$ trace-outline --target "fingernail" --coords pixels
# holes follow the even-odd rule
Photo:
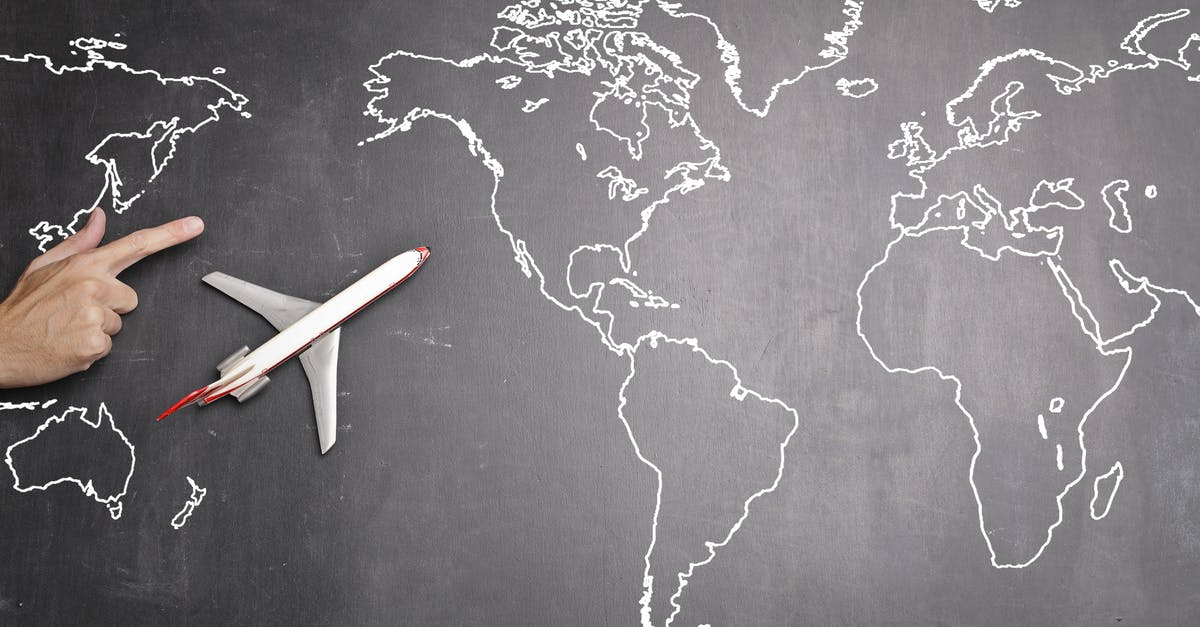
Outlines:
[[[185,218],[182,223],[182,228],[185,234],[190,235],[195,235],[201,233],[204,228],[204,223],[199,217],[191,216],[192,217]]]

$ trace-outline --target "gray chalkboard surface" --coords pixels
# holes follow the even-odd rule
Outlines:
[[[0,623],[17,624],[811,625],[816,624],[1184,624],[1200,622],[1200,394],[1200,212],[1197,201],[1200,106],[1200,7],[1193,1],[944,0],[783,2],[511,0],[507,2],[75,3],[0,8],[0,284],[11,285],[32,257],[76,227],[88,207],[108,209],[110,238],[194,212],[207,220],[206,233],[121,275],[141,296],[107,358],[57,384],[0,393],[0,438],[10,479],[0,487]],[[324,300],[392,255],[421,244],[435,252],[420,273],[342,328],[337,446],[320,456],[307,384],[299,364],[287,363],[260,395],[153,419],[181,394],[211,380],[221,358],[274,334],[263,319],[199,281],[216,270],[310,300]]]

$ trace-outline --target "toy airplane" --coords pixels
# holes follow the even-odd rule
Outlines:
[[[336,371],[340,326],[351,317],[413,275],[430,255],[429,248],[419,247],[392,258],[325,302],[318,303],[282,294],[218,272],[207,274],[202,280],[259,313],[280,331],[277,335],[252,351],[243,346],[216,366],[221,376],[217,381],[191,392],[160,415],[161,420],[181,408],[194,404],[205,405],[230,394],[243,403],[269,383],[268,373],[298,354],[310,384],[322,455],[332,447],[336,438]]]

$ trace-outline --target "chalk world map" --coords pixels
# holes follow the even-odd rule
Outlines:
[[[735,364],[712,357],[700,336],[673,337],[630,317],[631,310],[677,310],[685,295],[668,293],[640,278],[639,242],[666,209],[704,186],[727,184],[737,167],[691,113],[692,92],[702,80],[723,80],[740,110],[764,118],[786,89],[835,89],[845,96],[864,99],[880,88],[875,78],[849,80],[832,73],[853,47],[864,13],[859,2],[827,3],[824,32],[780,53],[796,60],[794,76],[762,77],[754,42],[739,42],[719,15],[664,2],[527,2],[511,4],[499,13],[492,39],[475,57],[449,58],[399,48],[372,65],[366,113],[384,127],[364,142],[377,142],[432,120],[455,125],[464,147],[494,174],[491,208],[498,231],[510,242],[515,263],[544,299],[596,330],[598,342],[628,360],[630,375],[618,393],[618,413],[640,461],[654,471],[658,486],[645,565],[641,624],[672,624],[691,576],[717,557],[760,500],[776,489],[788,457],[788,443],[806,424],[787,394],[767,398],[741,379]],[[954,383],[953,400],[974,433],[975,453],[962,473],[975,496],[982,550],[995,568],[1026,568],[1047,550],[1063,517],[1062,498],[1074,488],[1093,490],[1092,519],[1103,519],[1116,499],[1123,467],[1113,459],[1098,472],[1087,456],[1087,418],[1120,385],[1132,363],[1132,350],[1122,341],[1151,323],[1166,300],[1200,313],[1195,299],[1194,256],[1164,254],[1154,243],[1154,228],[1178,228],[1159,216],[1165,204],[1184,200],[1160,196],[1180,164],[1164,164],[1162,180],[1138,181],[1135,194],[1115,163],[1109,169],[1066,158],[1057,172],[1027,172],[1012,153],[995,156],[1035,127],[1055,138],[1033,145],[1066,152],[1089,118],[1071,111],[1103,82],[1136,81],[1150,73],[1185,93],[1200,87],[1197,23],[1188,9],[1145,16],[1101,58],[1068,62],[1030,48],[981,61],[978,75],[937,114],[902,124],[886,155],[905,164],[912,181],[881,208],[896,236],[858,286],[858,328],[864,347],[888,373],[935,374]],[[632,399],[641,372],[670,350],[690,381],[719,364],[732,380],[715,378],[706,388],[728,393],[730,432],[713,438],[743,444],[737,449],[693,449],[676,463],[671,444],[640,435],[638,425],[655,417],[690,414],[683,393],[675,405]],[[724,75],[704,76],[655,35],[674,19],[712,30]],[[581,227],[578,242],[548,241],[520,218],[523,210],[589,226],[596,212],[607,214],[605,237]],[[532,198],[554,198],[554,206],[528,207],[529,186],[585,177],[588,170],[612,181],[605,197],[592,187],[567,190],[568,199],[535,190]],[[435,74],[468,84],[497,86],[466,100],[434,100],[411,77]],[[927,292],[955,294],[953,302],[924,302],[919,309],[894,295]],[[1057,375],[1082,368],[1094,373],[1090,387],[1071,386]],[[939,328],[974,338],[972,346],[938,342]],[[579,129],[573,136],[549,133],[541,115]],[[739,477],[709,477],[701,468],[745,468]],[[946,124],[947,145],[931,143],[926,128]],[[510,160],[526,144],[548,158]],[[560,94],[594,94],[590,108]],[[1102,269],[1091,268],[1092,247],[1101,247]],[[979,2],[989,12],[1020,3]],[[571,172],[540,178],[529,168]],[[1015,451],[1039,451],[1034,459],[1015,459]],[[1179,128],[1196,127],[1186,111]]]
[[[490,516],[522,507],[524,492],[559,495],[542,484],[476,500],[465,514],[448,505],[468,474],[401,474],[382,456],[323,463],[297,506],[303,539],[256,575],[290,577],[286,568],[349,557],[354,575],[330,589],[367,605],[381,595],[465,594],[459,562],[400,543],[455,536],[463,519],[474,534],[462,548],[504,542],[495,559],[544,574],[523,585],[543,610],[567,589],[594,609],[580,624],[966,624],[1003,618],[993,605],[1036,597],[1031,616],[1052,623],[1061,604],[1096,622],[1123,618],[1127,608],[1184,624],[1195,609],[1161,602],[1192,594],[1200,555],[1196,382],[1200,375],[1200,214],[1196,198],[1200,134],[1200,9],[1185,2],[1107,3],[1091,12],[1048,0],[955,0],[942,5],[851,0],[762,1],[753,7],[714,0],[502,0],[495,4],[428,9],[435,36],[392,36],[392,22],[336,31],[314,48],[340,79],[305,80],[288,102],[243,68],[236,74],[205,58],[164,67],[127,60],[134,37],[102,32],[66,40],[60,50],[0,49],[5,120],[52,109],[84,129],[48,139],[9,122],[0,155],[36,192],[12,200],[27,221],[3,243],[43,250],[76,230],[93,205],[121,214],[143,205],[164,181],[226,186],[226,181],[191,181],[198,154],[191,142],[232,121],[315,155],[274,171],[280,182],[235,176],[262,224],[294,219],[287,207],[313,202],[333,243],[342,266],[363,261],[350,231],[383,230],[354,198],[418,171],[429,188],[476,192],[465,210],[419,189],[447,232],[482,225],[503,256],[503,298],[520,303],[521,319],[546,362],[497,374],[516,410],[468,418],[477,427],[502,415],[513,440],[555,439],[520,410],[545,404],[536,369],[621,375],[594,379],[608,403],[600,413],[552,406],[554,419],[603,423],[622,448],[578,471],[590,483],[644,479],[631,502],[587,502],[582,488],[532,518],[571,526],[571,514],[603,519],[608,535],[557,562],[519,550],[545,529]],[[267,402],[234,429],[219,418],[190,434],[233,460],[151,478],[135,460],[167,439],[126,416],[58,394],[61,399],[1,403],[13,499],[79,499],[115,529],[149,519],[182,548],[229,524],[263,523],[239,498],[264,507],[285,503],[286,482],[233,493],[225,487],[273,431]],[[424,328],[378,314],[374,350],[400,340],[407,352],[361,370],[345,391],[403,407],[402,417],[345,420],[347,435],[362,442],[380,422],[415,440],[441,428],[397,373],[417,349],[448,355],[492,348],[446,321],[430,320]],[[219,248],[257,267],[312,264],[307,242]],[[363,522],[373,560],[359,572],[356,537],[308,521]],[[1162,555],[1152,576],[1122,565],[1122,542]],[[579,333],[593,351],[561,351],[538,332],[563,327]],[[413,563],[435,574],[417,586],[398,585],[391,565]],[[47,162],[80,181],[65,188],[38,179]],[[483,396],[481,383],[445,369],[456,391]],[[428,529],[410,511],[432,516],[446,507],[446,529]],[[512,452],[510,470],[555,463]],[[359,178],[342,187],[331,172],[347,162]],[[481,247],[445,253],[449,259],[496,254]],[[500,567],[473,553],[492,586]],[[198,255],[187,272],[206,271],[216,255]],[[615,530],[625,515],[636,519],[636,533]],[[276,478],[265,456],[251,472]],[[501,475],[480,452],[479,473]],[[449,282],[438,293],[472,300]],[[85,385],[107,391],[104,370]],[[182,457],[164,447],[158,457],[173,465]]]

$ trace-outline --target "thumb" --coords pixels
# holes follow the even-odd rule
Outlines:
[[[88,220],[83,228],[33,260],[26,270],[26,274],[84,251],[92,249],[98,246],[104,235],[106,222],[106,214],[98,207],[91,210]]]

